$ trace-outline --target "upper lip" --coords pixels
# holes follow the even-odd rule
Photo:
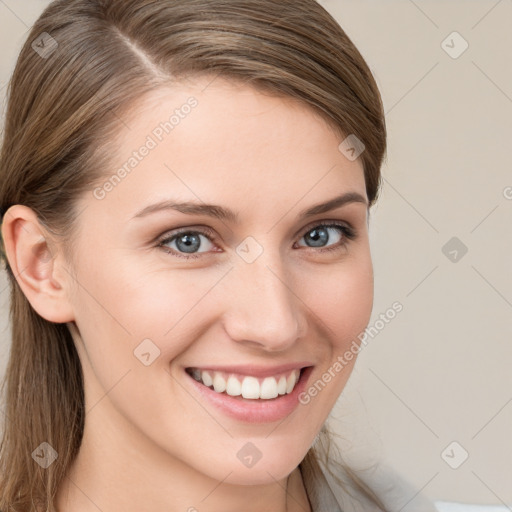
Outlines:
[[[244,365],[230,365],[226,366],[222,365],[194,366],[186,367],[189,368],[194,368],[203,371],[217,371],[221,372],[239,374],[258,377],[268,377],[294,370],[295,369],[300,370],[305,367],[312,366],[312,364],[308,362],[299,362],[295,363],[289,363],[270,367],[266,366],[248,364]]]

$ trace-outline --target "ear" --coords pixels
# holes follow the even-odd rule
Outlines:
[[[56,323],[64,323],[74,320],[74,313],[68,295],[71,276],[64,268],[63,256],[57,252],[56,246],[50,234],[39,221],[34,211],[24,205],[14,205],[7,210],[4,216],[1,230],[7,259],[11,269],[21,289],[35,311],[46,320]]]

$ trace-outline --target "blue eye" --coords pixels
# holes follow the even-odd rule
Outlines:
[[[202,238],[206,239],[207,245],[214,246],[213,241],[215,237],[212,229],[205,228],[190,230],[183,230],[170,234],[165,234],[158,242],[157,247],[161,248],[170,255],[186,259],[199,258],[203,253],[207,253],[211,251],[211,247],[200,251]],[[354,229],[343,224],[331,222],[326,222],[318,224],[304,232],[301,238],[309,241],[310,245],[305,245],[299,244],[299,247],[306,247],[309,249],[319,249],[315,252],[322,252],[342,249],[346,247],[350,241],[356,238],[356,234]],[[334,244],[330,243],[334,233]]]
[[[163,248],[168,253],[179,257],[190,258],[195,258],[200,257],[196,254],[200,254],[203,252],[208,252],[208,248],[206,251],[198,251],[201,245],[201,237],[203,237],[208,243],[213,245],[212,242],[211,234],[200,231],[182,231],[160,241],[159,246]],[[171,244],[175,244],[175,248],[169,247],[167,246]]]
[[[327,245],[327,242],[331,241],[331,233],[334,232],[340,239],[341,244],[337,244],[335,248],[346,245],[348,241],[354,238],[353,231],[346,226],[339,224],[320,224],[312,229],[309,229],[302,238],[307,239],[312,242],[313,245],[308,247],[318,247],[322,248],[327,247],[331,248],[331,244]]]

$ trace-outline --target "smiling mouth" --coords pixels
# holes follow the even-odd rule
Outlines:
[[[217,393],[250,400],[271,400],[292,393],[305,368],[292,370],[264,378],[248,375],[244,375],[213,370],[203,370],[196,368],[186,368],[186,373],[199,382]]]

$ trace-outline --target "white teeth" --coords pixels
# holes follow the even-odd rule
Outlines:
[[[219,372],[214,374],[213,382],[214,390],[219,393],[224,392],[226,388],[226,381]]]
[[[293,389],[295,385],[296,381],[296,377],[295,372],[292,372],[289,376],[287,380],[286,393],[289,394]]]
[[[238,377],[234,375],[229,375],[226,380],[226,374],[221,372],[202,371],[198,369],[192,369],[190,373],[194,379],[213,389],[219,393],[225,393],[231,396],[241,396],[246,399],[272,399],[292,392],[300,377],[300,370],[292,370],[288,376],[281,375],[280,377],[266,377],[261,381],[257,378],[252,376]],[[239,378],[243,379],[240,382]]]
[[[260,398],[260,385],[257,378],[253,377],[245,377],[242,383],[241,390],[243,398],[250,399],[256,399]]]
[[[281,377],[277,385],[278,394],[281,395],[287,394],[286,393],[287,381],[286,377],[282,376]]]
[[[263,399],[270,399],[278,397],[277,383],[275,377],[268,377],[263,380],[261,385],[260,396]]]
[[[229,395],[233,396],[237,396],[241,395],[242,391],[242,386],[237,378],[231,375],[228,379],[226,389],[226,393]]]
[[[203,382],[205,386],[209,387],[213,385],[213,379],[208,371],[202,371],[204,372],[200,372],[200,378],[202,378],[202,382]]]

